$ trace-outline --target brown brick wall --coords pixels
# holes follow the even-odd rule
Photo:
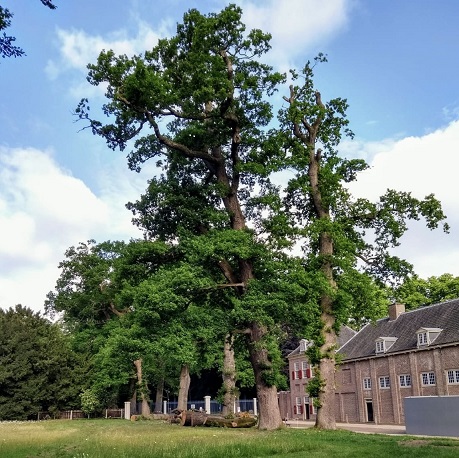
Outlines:
[[[441,349],[430,349],[397,355],[382,356],[366,360],[346,363],[339,367],[337,373],[337,396],[339,407],[335,409],[337,421],[361,421],[366,421],[366,407],[365,400],[372,400],[375,417],[375,422],[383,424],[404,424],[404,397],[413,396],[459,395],[459,384],[448,385],[446,379],[446,370],[451,369],[459,369],[459,347],[449,347]],[[421,372],[436,372],[436,386],[422,386]],[[411,375],[411,387],[400,387],[400,375]],[[379,388],[379,377],[390,376],[390,388]],[[372,382],[372,390],[364,390],[363,381],[364,377],[370,377]],[[345,375],[341,374],[344,369]],[[354,397],[350,394],[354,393]]]
[[[336,420],[340,422],[367,422],[366,400],[373,402],[374,422],[384,424],[404,424],[404,397],[412,396],[459,395],[459,384],[447,385],[446,370],[459,369],[459,345],[445,348],[439,349],[432,348],[399,355],[383,355],[366,360],[351,362],[345,362],[337,368],[336,377],[336,395],[335,412]],[[292,372],[296,361],[303,362],[307,358],[302,354],[289,359],[290,389],[290,405],[289,418],[298,418],[302,415],[293,415],[293,408],[296,396],[307,396],[306,387],[308,379],[292,380]],[[421,372],[436,372],[436,386],[422,386]],[[411,375],[411,387],[400,387],[399,375]],[[390,389],[382,389],[379,385],[379,377],[390,376]],[[364,377],[370,377],[372,382],[372,390],[364,390],[363,381]]]

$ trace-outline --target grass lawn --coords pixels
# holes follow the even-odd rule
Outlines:
[[[318,457],[385,457],[442,458],[459,456],[459,440],[359,434],[346,431],[324,431],[292,429],[288,428],[272,432],[260,431],[256,429],[234,429],[199,427],[183,427],[158,421],[145,421],[131,422],[123,420],[57,420],[38,422],[10,422],[0,423],[0,458],[57,458],[62,457],[83,458],[152,457],[156,458],[169,457],[182,458],[201,457],[222,458],[245,457],[287,457],[291,458]]]

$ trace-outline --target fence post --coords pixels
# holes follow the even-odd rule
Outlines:
[[[211,396],[204,396],[205,408],[205,412],[208,414],[212,413],[211,412]]]
[[[130,416],[131,407],[131,403],[132,402],[128,401],[124,403],[125,408],[124,411],[124,417],[126,420],[130,420],[131,414]]]
[[[70,413],[70,420],[74,419],[73,418],[73,410],[71,410]]]
[[[163,401],[163,413],[165,414],[169,413],[167,411],[167,401],[165,401],[167,400]]]
[[[253,411],[255,416],[258,415],[257,410],[257,398],[253,398]]]

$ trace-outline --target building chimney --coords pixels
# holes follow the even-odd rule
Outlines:
[[[401,314],[405,313],[405,305],[403,304],[398,303],[394,303],[389,306],[389,320],[392,321],[397,319]]]

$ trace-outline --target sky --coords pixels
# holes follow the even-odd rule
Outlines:
[[[172,36],[185,11],[193,7],[204,13],[221,11],[228,3],[218,0],[158,0],[151,2],[132,0],[56,0],[57,9],[51,12],[37,0],[0,0],[0,4],[14,14],[8,33],[16,37],[27,56],[0,60],[0,307],[7,308],[20,304],[41,312],[48,292],[54,289],[66,248],[88,240],[127,240],[141,237],[140,231],[132,225],[130,213],[124,205],[140,197],[155,169],[150,163],[138,174],[127,169],[126,152],[109,150],[102,139],[94,136],[79,123],[72,114],[81,98],[88,97],[93,107],[104,103],[103,92],[86,82],[86,64],[95,62],[100,51],[112,49],[119,54],[139,54],[153,47],[159,38]],[[244,21],[249,29],[259,28],[272,34],[272,49],[265,59],[277,70],[300,68],[320,52],[327,54],[329,62],[316,68],[316,85],[325,100],[337,97],[347,98],[349,105],[348,116],[356,139],[343,142],[339,149],[345,156],[365,158],[371,166],[351,189],[354,194],[375,199],[388,188],[411,192],[419,199],[432,192],[441,200],[451,228],[449,236],[440,230],[429,231],[422,222],[413,223],[395,253],[411,262],[421,278],[450,273],[459,277],[459,194],[456,190],[459,140],[459,2],[455,0],[243,0],[234,2],[242,7]],[[280,92],[272,101],[275,106],[284,94]]]

